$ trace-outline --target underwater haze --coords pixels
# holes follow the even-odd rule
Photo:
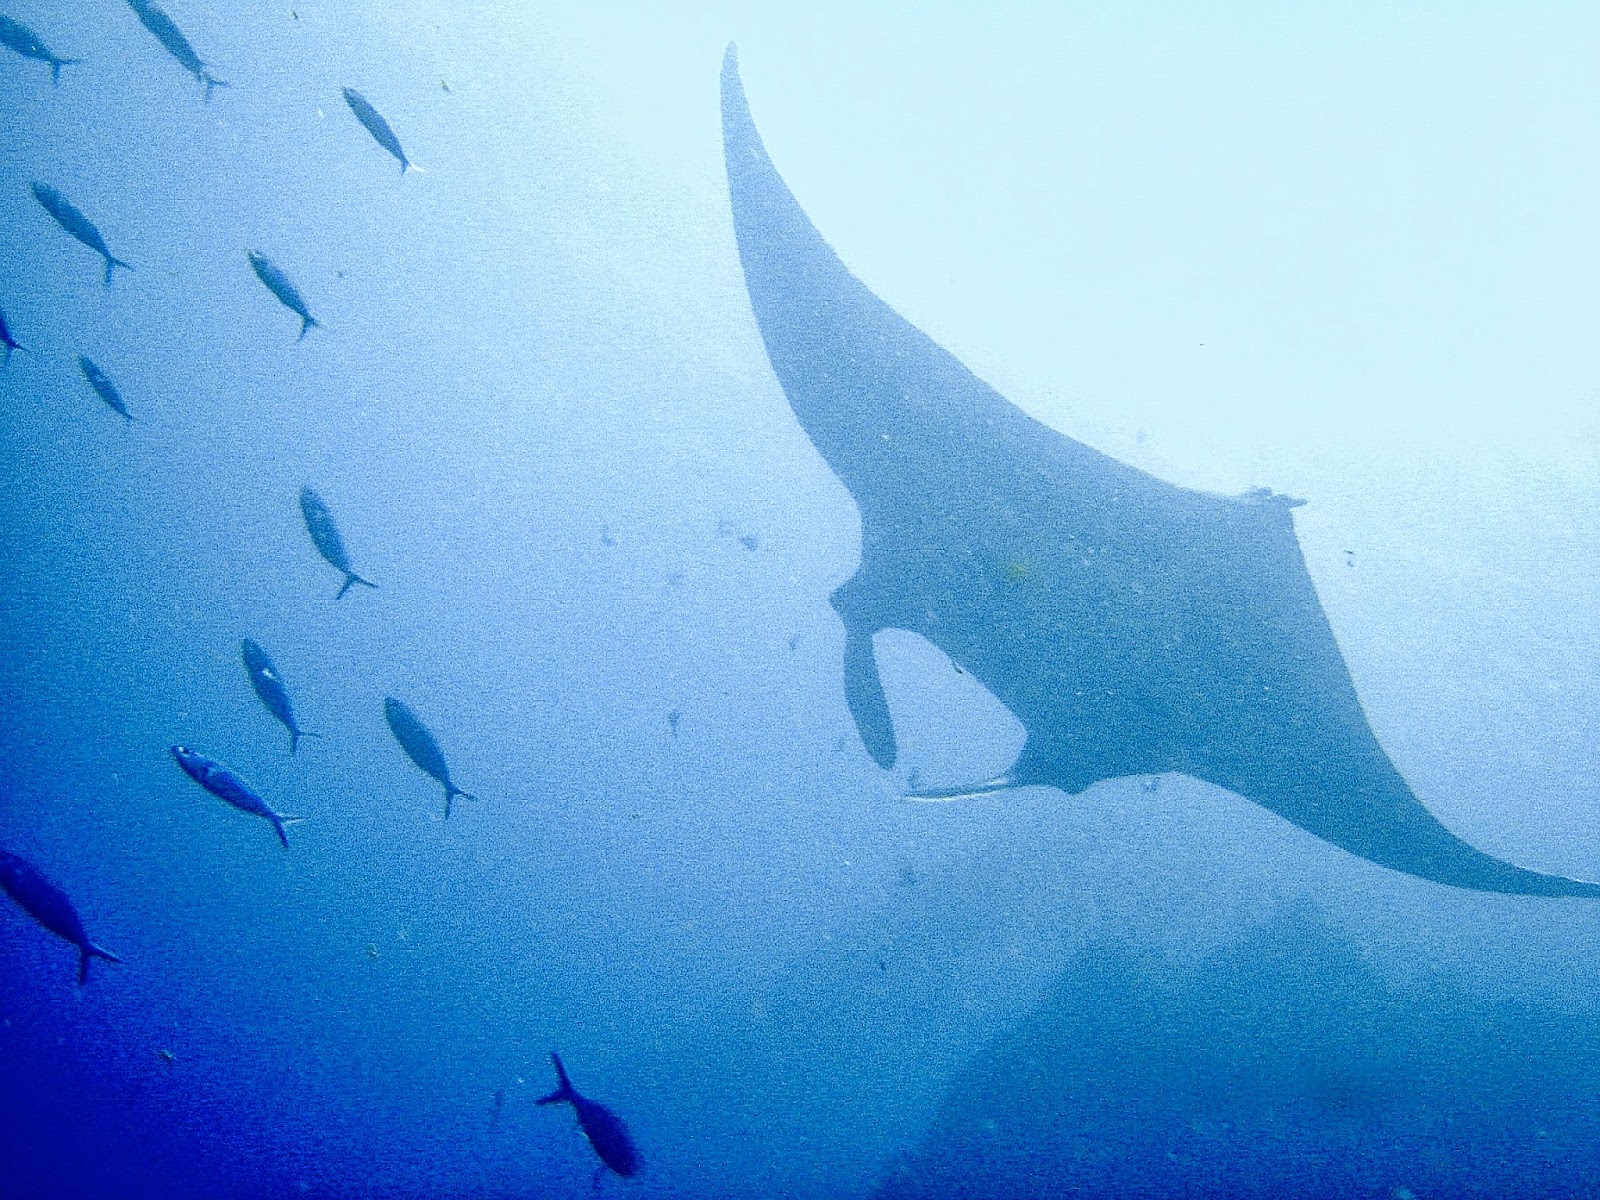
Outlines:
[[[1098,632],[1125,718],[1066,728],[1090,753],[1226,740],[1200,702],[1273,707],[1217,645],[1175,637],[1194,610],[1279,628],[1264,562],[1209,554],[1192,525],[1144,529],[1146,558],[1014,554],[1004,522],[956,524],[990,501],[992,447],[913,405],[926,452],[862,483],[815,418],[806,387],[860,418],[872,369],[911,371],[919,341],[874,362],[879,299],[1019,410],[993,410],[1196,495],[1264,508],[1314,589],[1297,617],[1326,623],[1370,734],[1423,808],[1465,845],[1581,890],[1600,873],[1600,74],[1600,16],[1588,5],[877,5],[396,3],[0,0],[0,312],[15,348],[0,375],[0,849],[19,862],[0,897],[0,1197],[462,1197],[1583,1197],[1600,1192],[1600,900],[1440,883],[1336,794],[1315,797],[1338,835],[1173,757],[1070,791],[1010,773],[1072,699],[1017,676],[1037,640]],[[973,571],[902,576],[901,617],[858,624],[836,593],[881,554],[879,481],[922,540],[895,559]],[[731,190],[762,146],[803,215],[763,225]],[[1138,671],[1160,653],[1207,671],[1190,711]],[[1173,561],[1204,575],[1204,591],[1158,603],[1131,575]],[[1311,729],[1251,767],[1277,781],[1316,758]],[[1087,585],[1124,588],[1128,605],[1062,611],[1048,599]],[[867,289],[845,303],[820,293],[830,252]],[[48,898],[68,898],[100,960],[81,953]],[[1331,678],[1291,653],[1275,665],[1308,691]],[[1053,497],[1043,456],[1002,478]]]

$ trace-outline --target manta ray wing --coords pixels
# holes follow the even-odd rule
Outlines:
[[[1453,835],[1416,799],[1373,735],[1304,563],[1286,499],[1263,491],[1231,498],[1175,487],[1052,430],[1013,406],[851,276],[811,223],[775,169],[752,122],[731,46],[721,78],[725,153],[736,236],[751,304],[775,373],[802,428],[857,502],[862,518],[862,566],[831,598],[845,627],[844,692],[864,744],[882,768],[895,765],[895,738],[872,647],[873,634],[891,627],[919,633],[983,683],[1024,724],[1028,740],[1009,781],[1079,792],[1099,780],[1178,770],[1230,789],[1333,844],[1386,867],[1455,886],[1520,894],[1600,896],[1600,886],[1522,869],[1477,850]]]

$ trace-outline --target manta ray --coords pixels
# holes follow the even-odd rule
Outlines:
[[[844,628],[843,679],[846,700],[864,746],[881,769],[895,767],[896,738],[872,646],[875,633],[895,628],[918,633],[986,687],[1026,728],[1025,748],[1005,777],[975,787],[920,793],[925,800],[1047,784],[1072,795],[1112,778],[1184,773],[1251,800],[1319,838],[1380,866],[1459,888],[1524,895],[1600,897],[1600,884],[1524,869],[1480,851],[1449,831],[1416,797],[1372,732],[1297,542],[1291,509],[1302,502],[1261,489],[1230,497],[1172,485],[1045,426],[1014,406],[876,296],[841,263],[778,174],[752,120],[731,45],[721,74],[724,148],[734,227],[748,295],[770,362],[795,416],[861,511],[861,566],[830,598]]]

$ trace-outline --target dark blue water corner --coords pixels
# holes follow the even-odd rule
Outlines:
[[[0,14],[0,759],[0,1198],[958,1200],[1076,1197],[1578,1198],[1600,1195],[1600,367],[1594,348],[1600,10],[1208,12],[1196,6],[559,6],[4,0]]]

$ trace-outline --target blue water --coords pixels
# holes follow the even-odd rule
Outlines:
[[[1599,878],[1600,442],[1593,340],[1600,30],[1585,14],[1326,16],[930,12],[821,7],[806,21],[727,3],[669,18],[623,5],[532,16],[520,6],[183,3],[169,9],[226,88],[209,101],[122,4],[8,3],[69,65],[52,88],[47,67],[0,49],[0,305],[22,351],[0,375],[0,842],[55,878],[121,965],[97,961],[80,989],[73,950],[0,902],[0,1196],[679,1196],[1585,1196],[1600,1186],[1600,913],[1590,903],[1473,895],[1384,871],[1315,840],[1244,800],[1177,775],[922,806],[899,799],[907,781],[992,778],[1021,746],[1016,721],[912,634],[878,638],[906,771],[891,779],[865,753],[842,697],[842,629],[826,599],[859,558],[857,510],[791,415],[750,315],[721,176],[716,76],[725,41],[739,38],[753,110],[797,194],[862,278],[1029,412],[1164,479],[1228,492],[1262,484],[1311,499],[1295,516],[1306,559],[1376,732],[1420,796],[1464,838],[1524,866]],[[637,1180],[602,1179],[567,1107],[539,1107],[556,1049],[579,1087],[626,1119],[646,1164]],[[295,824],[285,853],[269,826],[203,793],[170,760],[177,741],[230,765]],[[383,697],[400,696],[430,725],[467,792],[446,824],[442,790],[404,758],[384,722]],[[246,636],[271,653],[314,740],[293,756],[238,661]],[[307,538],[295,497],[308,484],[327,500],[369,589],[346,595]],[[27,186],[59,187],[135,268],[102,288],[100,260],[49,221]],[[350,85],[384,111],[419,170],[403,175],[344,107]],[[323,326],[306,335],[249,270],[250,248],[284,268]],[[86,353],[117,382],[134,422],[101,405],[77,370]]]

